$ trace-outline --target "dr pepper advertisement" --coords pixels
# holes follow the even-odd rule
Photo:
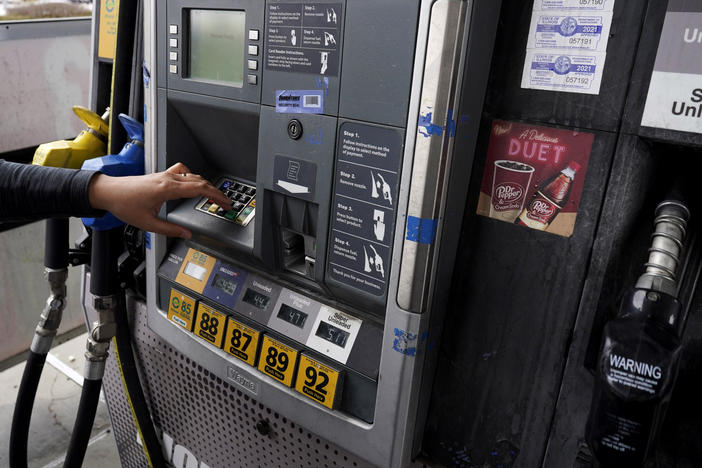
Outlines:
[[[515,122],[493,121],[477,211],[480,215],[567,237],[572,235],[576,219],[594,135],[589,133],[583,133]]]

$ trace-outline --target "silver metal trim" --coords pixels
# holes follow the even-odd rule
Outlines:
[[[461,38],[466,10],[466,2],[450,2],[439,0],[433,6],[421,96],[420,111],[425,110],[425,117],[438,129],[426,135],[417,130],[418,135],[414,148],[414,158],[407,216],[432,223],[440,219],[440,213],[446,182],[445,175],[449,154],[449,143],[453,138],[451,124],[455,132],[455,122],[452,118],[453,108],[456,93],[457,73],[461,59],[459,52],[462,46]],[[399,288],[396,300],[401,308],[414,312],[423,312],[427,309],[430,280],[436,246],[436,242],[422,243],[405,239],[403,244]]]

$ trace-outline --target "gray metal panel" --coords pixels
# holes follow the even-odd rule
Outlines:
[[[321,284],[323,280],[331,192],[334,148],[336,136],[336,118],[320,115],[300,114],[294,116],[276,113],[274,108],[262,106],[259,140],[259,154],[257,179],[257,206],[255,244],[254,251],[257,257],[262,258],[268,265],[276,267],[272,254],[279,246],[277,230],[287,221],[275,218],[273,199],[284,200],[286,211],[291,203],[306,204],[308,214],[312,218],[310,227],[316,237],[316,265],[314,279]],[[304,199],[292,194],[288,194],[278,185],[275,169],[275,162],[277,155],[307,162],[317,167],[312,196]],[[287,124],[293,118],[300,120],[303,130],[302,137],[296,141],[287,135]],[[277,264],[278,269],[283,269],[281,264]]]
[[[339,105],[339,116],[347,118],[402,127],[406,125],[409,102],[419,9],[419,0],[390,0],[381,2],[352,1],[347,4],[345,42],[348,45],[344,48]]]

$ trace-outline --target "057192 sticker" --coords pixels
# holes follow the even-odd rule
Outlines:
[[[584,14],[577,12],[561,11],[563,12],[535,12],[533,16],[527,48],[542,49],[558,49],[606,51],[612,16],[612,12],[602,13],[590,13]]]
[[[522,80],[522,88],[551,90],[589,94],[598,94],[600,87],[606,54],[601,52],[560,53],[556,51],[542,52],[537,49],[527,49],[525,64]]]

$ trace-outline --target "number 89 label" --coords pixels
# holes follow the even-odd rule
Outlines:
[[[194,333],[198,336],[204,339],[214,345],[220,347],[224,334],[224,330],[227,316],[219,312],[204,304],[200,303],[198,307],[198,312],[196,320]]]
[[[268,336],[264,336],[258,367],[259,370],[272,377],[287,386],[292,386],[295,368],[297,361],[298,351],[273,339]]]
[[[259,331],[248,327],[230,318],[227,328],[227,333],[224,344],[224,350],[228,353],[240,359],[253,367],[255,364],[260,335]]]
[[[296,383],[295,390],[330,409],[334,409],[335,403],[338,399],[337,392],[339,385],[341,375],[339,371],[324,365],[309,357],[303,354],[300,359],[299,372]]]

